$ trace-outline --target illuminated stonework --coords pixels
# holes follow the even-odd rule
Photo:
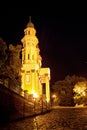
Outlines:
[[[24,30],[24,36],[21,40],[22,44],[23,42],[22,55],[22,66],[21,70],[22,80],[21,87],[23,91],[27,91],[29,95],[30,94],[35,94],[35,92],[38,96],[42,96],[43,94],[43,89],[45,86],[45,93],[47,102],[51,101],[50,100],[50,88],[49,84],[50,78],[50,69],[48,68],[41,68],[42,64],[42,59],[39,53],[40,53],[40,50],[38,46],[38,42],[39,42],[37,37],[36,36],[36,28],[35,30],[34,25],[31,21],[31,17],[29,21],[29,22]]]

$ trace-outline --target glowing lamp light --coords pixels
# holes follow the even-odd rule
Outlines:
[[[34,92],[33,95],[34,99],[38,98],[38,94]]]
[[[53,93],[52,98],[56,98],[56,95],[54,94]]]
[[[86,92],[84,90],[82,94],[84,95],[82,96],[86,96]]]

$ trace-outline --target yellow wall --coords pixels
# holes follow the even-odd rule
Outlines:
[[[36,36],[36,29],[35,29],[33,24],[30,20],[28,24],[27,25],[25,30],[24,28],[24,34],[25,34],[23,38],[21,40],[22,44],[23,42],[22,55],[22,66],[21,70],[23,71],[21,71],[22,79],[21,77],[22,82],[21,86],[23,90],[27,90],[29,94],[37,93],[39,96],[42,95],[42,80],[41,76],[44,75],[45,77],[45,81],[44,81],[46,84],[46,91],[47,91],[46,93],[47,101],[49,101],[50,93],[49,83],[50,77],[50,69],[48,68],[41,68],[42,63],[42,59],[39,53],[40,53],[40,50],[38,46],[37,47],[38,43],[38,38]]]

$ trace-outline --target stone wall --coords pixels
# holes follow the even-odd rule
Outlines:
[[[5,122],[17,119],[27,117],[25,116],[30,116],[34,114],[34,103],[30,102],[23,97],[12,91],[1,85],[0,86],[0,121],[5,121]]]
[[[7,88],[2,85],[0,85],[0,123],[5,122],[7,122],[23,118],[31,116],[38,114],[40,114],[44,112],[48,111],[47,106],[48,105],[41,100],[37,101],[38,100],[33,100],[33,98],[31,103],[30,100],[25,98],[18,94]]]

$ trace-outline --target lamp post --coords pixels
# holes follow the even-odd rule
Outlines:
[[[38,94],[37,93],[33,93],[34,103],[34,112],[35,114],[36,102],[37,97],[38,99]]]
[[[53,93],[51,101],[51,105],[52,107],[57,97],[55,93],[54,95]]]

